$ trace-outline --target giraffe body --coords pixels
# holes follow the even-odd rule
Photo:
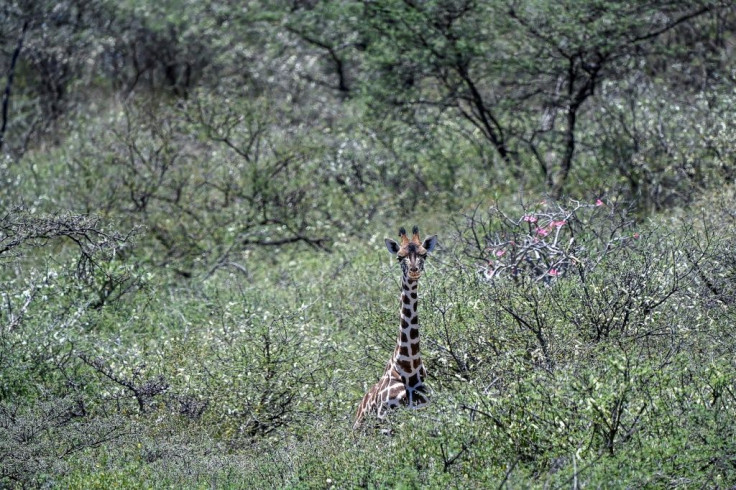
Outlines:
[[[409,240],[403,228],[400,230],[401,244],[389,239],[385,240],[388,250],[398,258],[402,269],[402,289],[400,299],[400,317],[399,334],[395,350],[385,369],[383,376],[364,396],[358,408],[353,428],[358,429],[368,414],[375,414],[381,421],[390,410],[402,406],[418,408],[427,404],[429,400],[425,383],[426,373],[420,354],[419,323],[417,312],[418,298],[418,281],[423,271],[424,261],[428,252],[432,251],[436,245],[436,236],[432,236],[423,242],[419,241],[418,230],[414,227],[412,239]]]

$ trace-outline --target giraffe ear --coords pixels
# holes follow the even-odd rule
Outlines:
[[[388,250],[391,254],[397,254],[400,248],[397,242],[391,239],[386,238],[388,239],[385,239],[385,243]]]
[[[432,235],[424,240],[422,247],[426,249],[427,252],[432,252],[436,246],[437,244],[437,235]]]

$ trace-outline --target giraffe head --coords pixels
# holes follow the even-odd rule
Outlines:
[[[437,236],[435,235],[428,237],[422,242],[419,237],[418,227],[414,225],[411,239],[406,235],[406,230],[402,227],[399,231],[400,242],[398,243],[390,238],[385,240],[387,248],[391,254],[395,254],[402,268],[403,275],[408,278],[414,280],[418,280],[424,269],[424,262],[428,253],[434,249],[437,243]]]

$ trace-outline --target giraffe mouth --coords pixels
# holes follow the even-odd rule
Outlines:
[[[414,280],[418,280],[421,276],[421,272],[409,272],[408,275],[409,278]]]

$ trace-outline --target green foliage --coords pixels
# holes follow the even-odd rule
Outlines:
[[[436,126],[451,126],[454,138],[467,138],[473,143],[487,146],[497,157],[487,163],[503,166],[515,179],[530,185],[542,185],[557,199],[574,188],[578,174],[590,183],[588,158],[597,161],[601,155],[587,156],[585,150],[589,137],[596,147],[603,133],[627,140],[633,133],[607,121],[601,128],[592,121],[590,110],[617,101],[619,96],[610,97],[611,88],[626,93],[648,83],[665,92],[677,74],[668,72],[660,78],[662,61],[686,55],[659,39],[678,39],[684,23],[698,24],[697,32],[705,34],[701,42],[709,47],[714,24],[732,17],[731,6],[725,2],[655,2],[640,6],[624,2],[480,2],[434,2],[410,3],[391,0],[366,3],[363,17],[353,20],[366,51],[360,57],[366,69],[361,88],[380,119],[387,111],[421,132]],[[613,162],[604,159],[597,168],[609,167]],[[692,147],[694,142],[683,139],[677,142]],[[653,96],[661,103],[665,94]],[[682,105],[693,104],[692,96]],[[662,131],[676,138],[676,132]],[[694,84],[708,85],[702,80]]]
[[[729,487],[736,481],[733,306],[736,295],[734,188],[732,133],[734,7],[727,2],[465,2],[247,2],[237,7],[217,1],[10,3],[0,13],[8,28],[0,41],[3,76],[0,220],[0,487],[165,488]],[[424,234],[438,234],[440,246],[429,256],[419,292],[421,343],[432,403],[420,410],[396,410],[380,426],[351,431],[357,402],[381,373],[396,341],[399,270],[382,242],[399,227],[417,223]]]
[[[718,188],[722,182],[733,181],[732,150],[721,141],[731,137],[732,113],[729,109],[733,95],[717,85],[691,94],[641,83],[623,91],[605,84],[603,90],[606,100],[596,112],[597,142],[597,158],[601,161],[591,171],[611,176],[608,183],[602,181],[596,186],[609,192],[621,187],[624,199],[637,199],[640,208],[647,210],[660,210],[692,202],[703,189]],[[661,97],[672,102],[664,106],[653,101]]]

